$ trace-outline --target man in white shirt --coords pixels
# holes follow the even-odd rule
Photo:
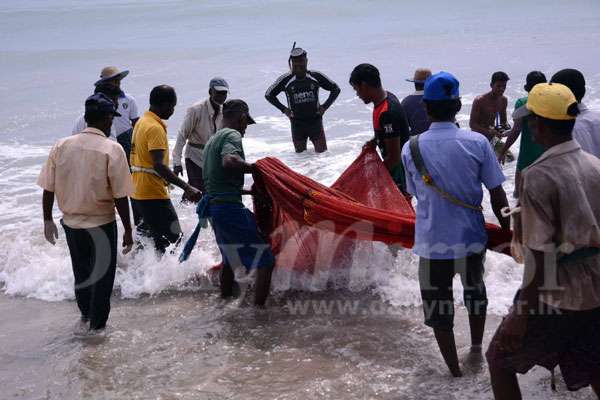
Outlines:
[[[177,138],[176,144],[173,150],[172,156],[173,160],[173,170],[175,174],[183,176],[183,169],[181,161],[183,148],[187,144],[185,152],[185,162],[188,179],[189,184],[194,187],[203,192],[204,186],[202,172],[204,146],[216,131],[221,128],[222,120],[222,106],[227,98],[229,87],[228,83],[222,78],[214,77],[209,84],[209,98],[195,103],[188,109]]]
[[[95,82],[94,86],[112,85],[119,91],[117,111],[122,116],[114,118],[113,124],[111,130],[111,136],[115,138],[123,148],[126,154],[128,161],[131,149],[131,137],[133,127],[139,118],[139,113],[137,103],[133,96],[123,91],[120,86],[121,80],[129,74],[129,70],[119,71],[118,67],[110,66],[102,69],[99,80]],[[84,130],[87,126],[82,114],[77,120],[71,133],[76,134]]]
[[[599,158],[600,158],[600,112],[590,110],[582,101],[585,94],[585,79],[583,75],[580,71],[573,69],[564,69],[554,74],[550,82],[560,83],[568,87],[575,95],[580,113],[577,117],[572,133],[573,137],[579,144],[583,150]]]

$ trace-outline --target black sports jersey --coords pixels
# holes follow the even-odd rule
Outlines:
[[[333,103],[339,94],[340,90],[336,83],[331,80],[319,71],[307,71],[306,77],[302,79],[298,79],[293,73],[289,72],[279,77],[274,84],[267,89],[265,96],[267,100],[282,112],[287,108],[278,100],[277,95],[284,91],[286,95],[289,109],[293,112],[295,120],[309,120],[319,118],[318,111],[320,106],[319,97],[319,87],[331,92],[329,97],[323,106],[326,110]]]
[[[387,92],[387,97],[380,103],[375,106],[373,112],[373,124],[376,142],[382,153],[382,156],[385,158],[387,154],[385,146],[385,139],[400,137],[400,151],[410,136],[410,133],[405,114],[400,102],[394,94]]]

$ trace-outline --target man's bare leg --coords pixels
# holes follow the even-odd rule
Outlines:
[[[221,295],[223,298],[227,298],[233,296],[233,292],[235,281],[235,276],[230,266],[223,263],[220,275],[220,285]]]
[[[265,267],[257,268],[256,278],[255,297],[255,305],[260,306],[264,306],[268,297],[270,290],[271,281],[273,266]]]
[[[481,352],[481,347],[483,339],[485,327],[486,318],[486,314],[481,315],[469,315],[469,320],[471,339],[471,352]]]
[[[594,392],[598,398],[600,400],[600,383],[596,383],[591,385]]]
[[[307,150],[307,139],[303,140],[305,141],[297,140],[293,140],[293,142],[296,154],[297,153],[301,153]]]
[[[491,363],[489,367],[493,392],[495,400],[521,400],[522,398],[516,374],[512,372],[495,367]]]
[[[458,357],[456,347],[454,334],[452,330],[434,329],[434,334],[439,348],[443,358],[451,373],[455,377],[461,377],[462,373],[459,366]]]
[[[326,139],[324,133],[321,133],[321,135],[313,140],[311,140],[314,146],[315,152],[317,153],[321,153],[327,151],[327,144]]]

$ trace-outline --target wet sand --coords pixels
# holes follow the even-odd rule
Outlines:
[[[482,358],[469,360],[469,335],[465,310],[457,307],[456,327],[457,343],[465,377],[458,379],[450,377],[437,350],[431,331],[421,323],[421,310],[413,308],[393,308],[366,292],[357,294],[343,291],[315,293],[289,293],[274,295],[267,310],[257,310],[242,302],[222,302],[214,290],[200,290],[192,292],[175,292],[132,300],[115,299],[106,336],[82,338],[74,335],[77,315],[75,302],[50,302],[0,295],[0,314],[3,322],[0,337],[0,385],[3,399],[368,399],[492,399],[486,365]],[[591,389],[584,389],[575,394],[568,393],[559,377],[558,393],[550,391],[550,374],[539,368],[521,379],[525,398],[544,399],[592,399]],[[490,316],[485,337],[488,342],[500,320],[499,316]],[[307,305],[307,312],[293,311],[294,305]],[[324,308],[316,312],[313,304]]]

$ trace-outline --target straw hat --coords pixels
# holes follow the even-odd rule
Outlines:
[[[405,80],[409,82],[420,83],[425,83],[425,82],[429,76],[430,77],[432,74],[431,70],[426,68],[420,68],[416,70],[412,79],[407,79]]]
[[[129,74],[129,70],[120,71],[117,67],[113,66],[109,66],[104,68],[103,68],[100,74],[100,80],[96,81],[94,85],[99,85],[99,84],[114,80],[121,80]]]

